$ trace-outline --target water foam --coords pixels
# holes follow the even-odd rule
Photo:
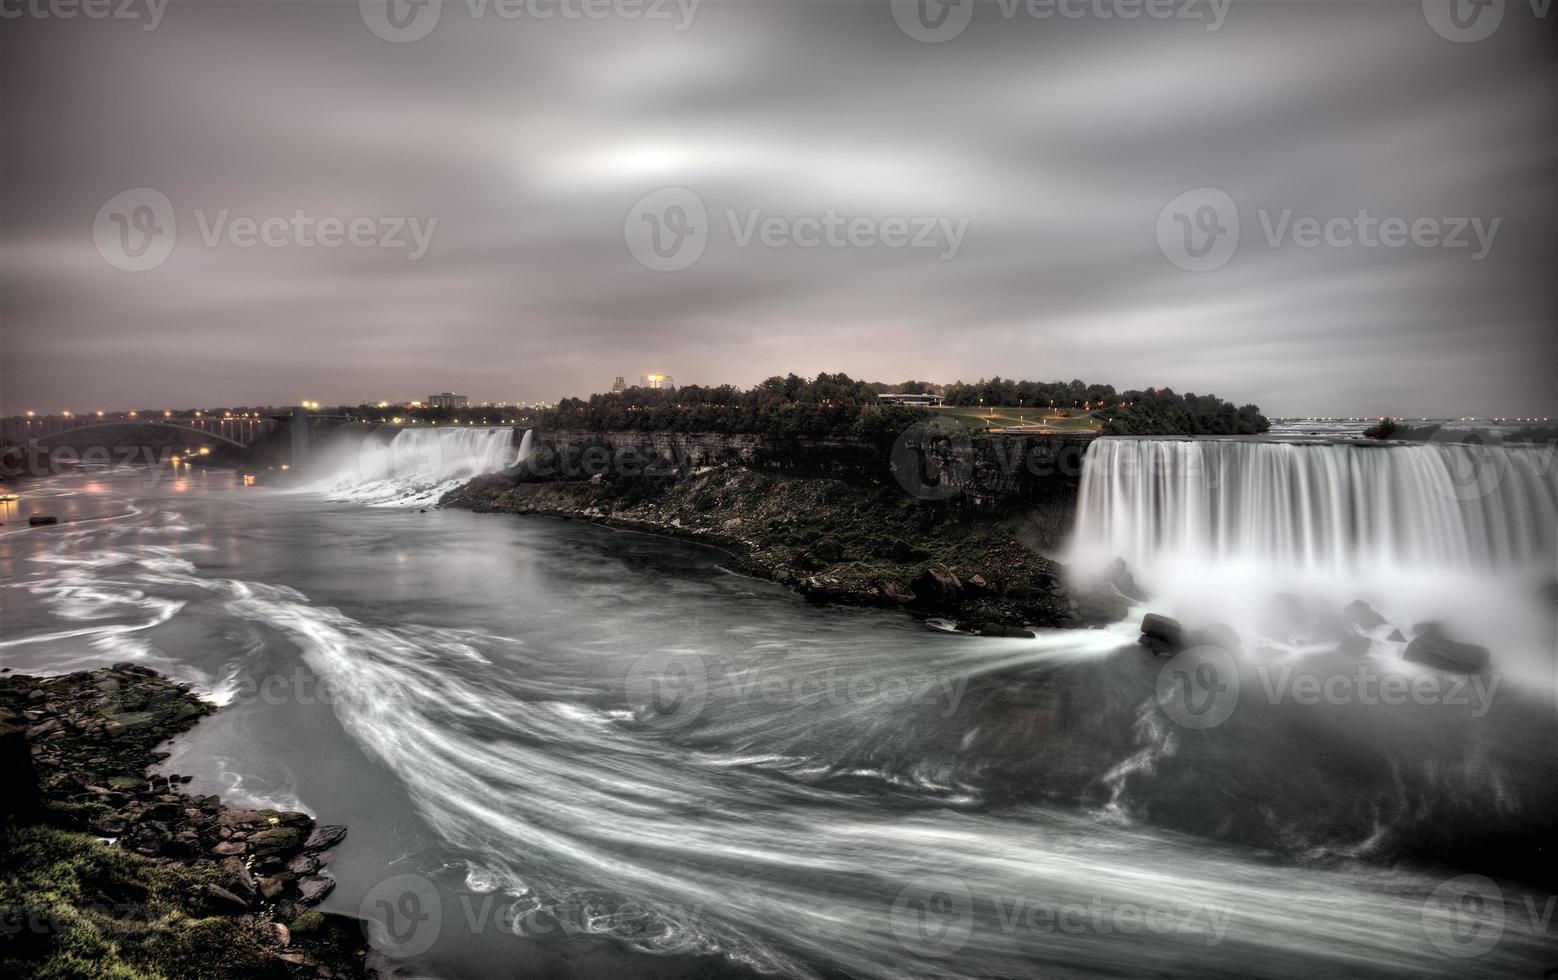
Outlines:
[[[320,459],[321,476],[301,489],[324,494],[333,499],[379,506],[426,506],[437,502],[444,494],[476,476],[503,471],[521,461],[529,452],[532,434],[527,430],[518,447],[513,446],[513,429],[505,427],[409,427],[387,436],[376,431],[354,445],[340,445]]]

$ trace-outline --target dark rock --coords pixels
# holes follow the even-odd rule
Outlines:
[[[1450,639],[1440,629],[1434,628],[1420,634],[1409,643],[1403,654],[1404,660],[1450,672],[1467,673],[1476,673],[1486,668],[1490,655],[1487,648]]]
[[[298,888],[300,899],[304,904],[311,905],[320,901],[332,891],[336,884],[334,879],[318,876],[312,876],[298,880]]]
[[[168,821],[177,819],[183,816],[183,807],[181,803],[175,802],[160,802],[155,804],[143,814],[143,819],[148,819],[162,821]]]
[[[219,824],[224,827],[258,826],[269,824],[264,816],[256,811],[242,809],[230,808],[224,810],[219,817]]]
[[[1073,578],[1068,582],[1070,599],[1073,604],[1076,617],[1084,625],[1101,625],[1120,621],[1128,615],[1132,605],[1137,601],[1135,597],[1124,592],[1107,574],[1103,577],[1089,579]],[[1134,582],[1126,581],[1127,588],[1134,589]]]
[[[941,566],[933,566],[923,571],[911,584],[913,591],[922,599],[942,603],[955,599],[962,590],[962,584],[950,570]]]
[[[1384,625],[1388,620],[1370,607],[1367,603],[1360,600],[1355,600],[1344,607],[1343,615],[1351,622],[1365,629],[1370,629]]]
[[[1183,648],[1184,634],[1182,625],[1172,618],[1149,612],[1142,618],[1140,643],[1156,655],[1165,655],[1177,652]]]
[[[33,515],[29,517],[29,526],[41,526],[54,525],[58,523],[58,518],[51,515]]]
[[[323,913],[309,909],[297,915],[291,920],[289,927],[290,931],[295,934],[305,934],[317,931],[325,924],[325,917]]]
[[[980,628],[979,632],[981,636],[989,637],[1033,639],[1035,635],[1032,631],[1022,628],[996,624],[988,624]]]
[[[241,861],[233,856],[222,861],[220,866],[225,876],[224,884],[231,891],[251,901],[256,896],[258,887],[257,883],[253,876]]]
[[[62,723],[55,717],[26,729],[25,735],[28,740],[36,740],[62,730]]]
[[[899,581],[892,579],[884,579],[877,582],[877,587],[886,598],[899,605],[909,605],[914,603],[917,598],[916,593],[910,588]]]
[[[285,865],[300,849],[302,839],[301,835],[294,837],[267,837],[262,841],[258,839],[263,835],[257,835],[250,840],[251,853],[254,859],[256,871],[272,874],[279,872]]]
[[[118,816],[110,815],[105,815],[96,818],[89,823],[90,829],[102,836],[115,837],[124,834],[128,826],[127,822]]]
[[[1394,629],[1387,638],[1388,641],[1393,642],[1405,642],[1406,639],[1399,629]]]
[[[1110,584],[1124,596],[1135,601],[1144,601],[1147,597],[1145,591],[1139,587],[1123,559],[1117,558],[1105,569],[1101,577],[1103,581]]]
[[[230,913],[240,913],[248,910],[250,903],[243,898],[220,886],[214,885],[207,885],[207,892],[213,903],[220,910]]]
[[[305,850],[315,851],[324,850],[335,846],[343,840],[347,832],[347,827],[338,825],[322,825],[315,828],[303,845]]]
[[[286,867],[288,872],[298,877],[305,877],[316,872],[320,866],[320,861],[312,854],[305,853],[298,855],[290,860]]]

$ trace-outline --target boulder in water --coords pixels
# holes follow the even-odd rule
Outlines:
[[[1394,629],[1387,638],[1388,641],[1393,642],[1405,642],[1406,639],[1399,629]]]
[[[29,526],[41,526],[54,525],[58,523],[58,517],[51,515],[31,515],[28,520]]]
[[[1409,643],[1403,654],[1404,660],[1446,671],[1462,673],[1476,673],[1485,669],[1489,661],[1490,653],[1486,647],[1464,643],[1451,639],[1435,624],[1427,624],[1429,628],[1425,629]]]
[[[1156,656],[1171,655],[1184,647],[1184,631],[1182,625],[1172,618],[1149,612],[1143,618],[1141,625],[1141,636],[1138,642]]]
[[[1147,597],[1145,591],[1138,586],[1122,558],[1116,558],[1105,570],[1101,576],[1101,580],[1111,585],[1122,595],[1136,601],[1144,601]]]
[[[1364,629],[1371,629],[1383,625],[1387,622],[1385,618],[1366,603],[1361,600],[1355,600],[1344,607],[1343,614],[1348,620]]]

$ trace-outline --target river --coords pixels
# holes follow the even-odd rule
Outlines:
[[[130,659],[190,682],[225,708],[173,742],[164,770],[193,776],[189,789],[249,804],[301,809],[351,830],[328,869],[340,882],[322,907],[371,919],[374,948],[400,975],[448,977],[741,976],[829,977],[1228,976],[1534,976],[1558,963],[1553,940],[1552,816],[1557,810],[1550,614],[1527,576],[1477,569],[1478,580],[1497,582],[1506,633],[1467,637],[1493,646],[1495,669],[1475,684],[1405,664],[1383,633],[1417,615],[1374,591],[1365,596],[1391,618],[1365,658],[1263,636],[1233,662],[1237,704],[1209,727],[1166,706],[1164,664],[1133,644],[1141,611],[1109,630],[1048,631],[1031,640],[945,636],[893,612],[811,607],[783,588],[724,571],[721,553],[679,541],[552,519],[483,515],[410,506],[243,486],[227,472],[82,470],[35,483],[0,518],[4,667],[52,673]],[[1378,696],[1389,675],[1417,684],[1404,700]],[[25,528],[28,511],[58,514],[60,527]],[[1551,560],[1550,540],[1536,539],[1534,560]],[[1313,700],[1300,678],[1313,675],[1324,693]]]

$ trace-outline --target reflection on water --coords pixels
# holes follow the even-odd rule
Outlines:
[[[50,507],[76,523],[1,537],[6,667],[43,671],[132,658],[191,681],[228,707],[176,742],[168,768],[196,775],[193,790],[304,808],[353,829],[332,870],[342,881],[326,906],[379,918],[378,945],[432,975],[682,976],[703,968],[805,977],[1196,975],[1529,975],[1555,960],[1539,914],[1552,885],[1529,855],[1554,811],[1551,699],[1514,679],[1486,701],[1308,702],[1278,668],[1327,677],[1356,669],[1322,654],[1249,648],[1234,667],[1237,703],[1217,726],[1195,729],[1171,718],[1157,700],[1163,665],[1134,648],[1132,627],[990,640],[932,634],[897,614],[809,607],[781,589],[721,571],[716,553],[665,540],[562,522],[361,507],[192,479],[164,487],[106,475],[52,481]],[[1381,648],[1364,659],[1383,674],[1398,669],[1398,652]],[[434,924],[407,932],[396,908]],[[1487,840],[1514,858],[1494,861]]]

